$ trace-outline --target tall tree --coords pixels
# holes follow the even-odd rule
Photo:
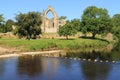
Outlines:
[[[0,14],[0,32],[3,32],[4,22],[5,24],[4,18],[2,14]]]
[[[70,21],[67,21],[65,25],[61,26],[58,33],[60,36],[65,36],[66,38],[67,40],[69,36],[74,35],[77,33],[77,30],[72,26]]]
[[[115,14],[112,18],[112,22],[113,26],[112,30],[113,34],[119,38],[120,40],[120,14]]]
[[[41,34],[41,31],[40,26],[42,23],[41,14],[38,12],[29,12],[26,14],[21,13],[16,16],[17,23],[18,27],[18,31],[17,31],[19,36],[26,36],[26,39],[34,38],[35,39],[37,35]]]
[[[108,14],[108,11],[106,9],[98,8],[95,6],[90,6],[86,8],[83,13],[81,23],[82,21],[82,30],[80,30],[84,33],[91,32],[92,34],[92,38],[95,38],[96,33],[97,34],[101,34],[106,32],[110,30],[110,18]]]

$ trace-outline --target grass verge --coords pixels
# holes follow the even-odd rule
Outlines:
[[[92,49],[90,48],[97,49],[102,48],[108,45],[108,42],[106,41],[95,39],[96,40],[90,39],[81,39],[83,38],[77,39],[66,40],[62,39],[40,39],[32,40],[16,39],[5,39],[1,38],[0,41],[0,45],[8,48],[12,48],[10,47],[18,49],[22,51],[36,51],[51,50],[57,49],[68,50],[72,50],[83,49],[87,49],[85,48],[90,49],[88,48]]]

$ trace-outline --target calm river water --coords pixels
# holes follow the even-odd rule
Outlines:
[[[36,56],[19,56],[21,57],[5,58],[0,59],[0,80],[120,80],[120,63],[118,62],[114,63],[110,62],[97,62],[89,61],[77,60],[61,58],[52,58]]]

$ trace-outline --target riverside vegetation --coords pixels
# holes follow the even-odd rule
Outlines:
[[[89,49],[99,49],[104,47],[108,45],[108,42],[100,40],[94,39],[96,40],[88,39],[80,39],[82,38],[78,39],[73,39],[69,40],[61,39],[38,39],[34,40],[33,38],[33,40],[17,39],[6,39],[2,38],[1,40],[0,38],[0,45],[4,46],[2,47],[7,47],[8,49],[12,47],[13,48],[19,49],[21,51],[37,51],[52,50],[58,50],[56,49],[63,50],[75,50],[79,49],[82,50],[86,48]]]

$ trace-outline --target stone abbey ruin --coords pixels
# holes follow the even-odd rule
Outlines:
[[[57,14],[53,8],[51,7],[53,6],[48,6],[48,7],[42,14],[42,22],[41,29],[43,33],[57,33],[57,31],[58,31],[60,26],[62,26],[67,22],[63,19],[59,19],[58,15]],[[51,12],[53,14],[53,18],[49,19],[47,17],[48,12]]]
[[[65,25],[66,24],[66,20],[64,19],[59,19],[59,18],[57,14],[53,8],[51,7],[53,6],[48,6],[48,7],[42,14],[42,22],[41,27],[40,25],[43,34],[39,37],[44,38],[55,38],[60,36],[57,34],[57,33],[59,29],[59,27]],[[0,36],[6,38],[14,38],[18,37],[14,35],[10,32],[6,33],[0,33]],[[50,18],[47,18],[48,11],[49,12],[51,12],[53,16],[53,17],[49,19]],[[16,28],[16,26],[14,25],[12,25],[13,30],[17,29]]]

